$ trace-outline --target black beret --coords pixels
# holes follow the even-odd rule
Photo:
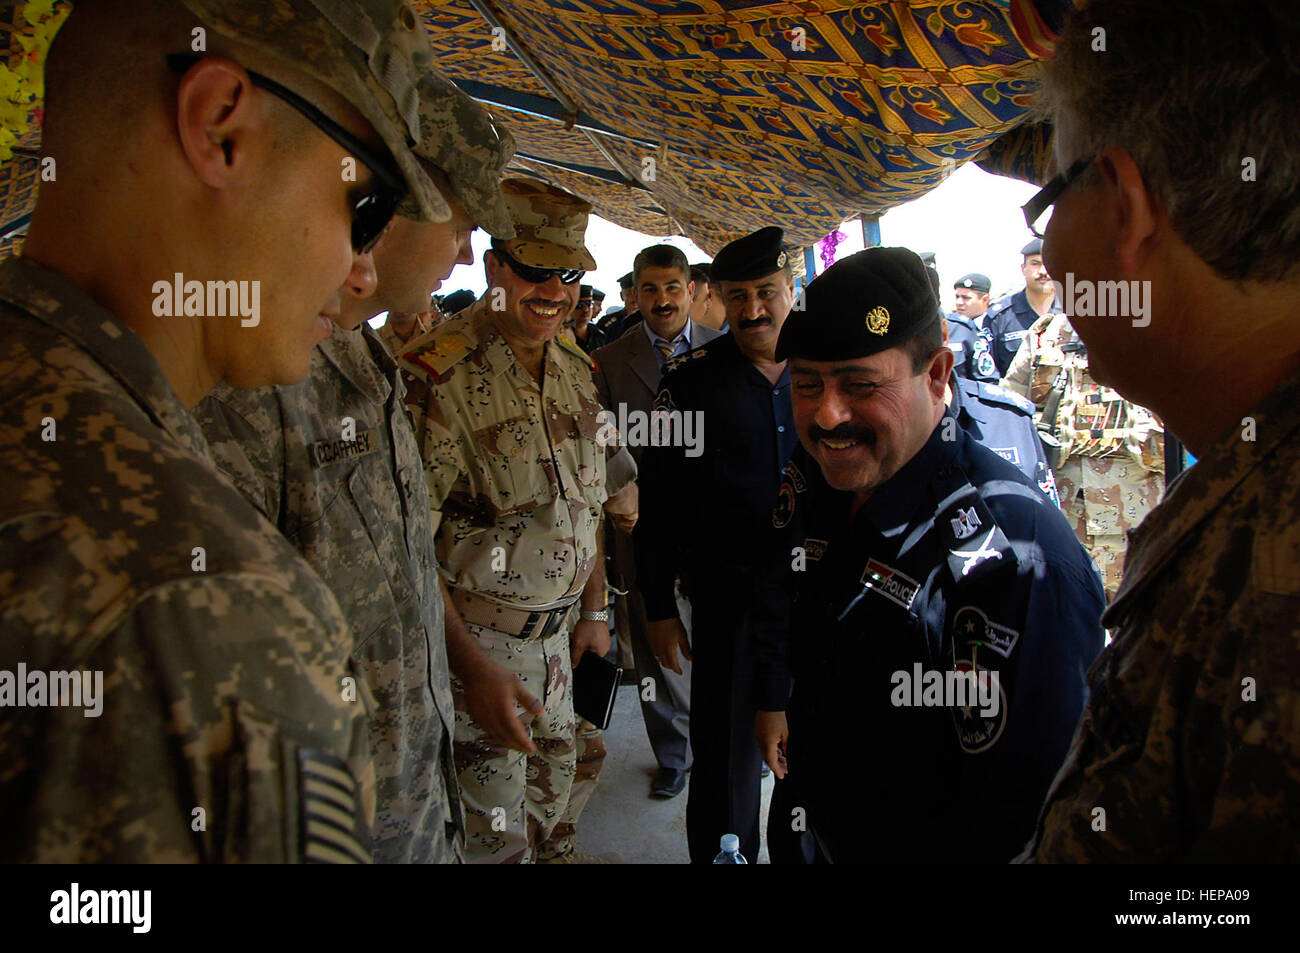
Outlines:
[[[1032,240],[1021,249],[1022,256],[1027,257],[1033,255],[1037,255],[1041,254],[1043,240],[1036,238]]]
[[[954,284],[953,288],[963,288],[986,294],[991,291],[991,281],[987,276],[977,273],[970,273],[961,278]]]
[[[593,299],[593,286],[586,284],[581,284],[580,289],[579,300],[589,300]]]
[[[782,244],[783,230],[775,226],[770,226],[758,230],[725,246],[716,256],[710,266],[710,281],[717,282],[726,280],[735,281],[747,281],[762,278],[786,267],[789,260],[789,253]]]
[[[633,287],[634,283],[634,272],[630,271],[619,279],[620,286],[624,289]]]
[[[842,361],[867,356],[901,346],[938,321],[940,313],[928,269],[917,254],[907,249],[873,247],[838,261],[811,282],[806,289],[803,310],[793,309],[784,323],[776,346],[776,360],[798,357],[816,361]]]

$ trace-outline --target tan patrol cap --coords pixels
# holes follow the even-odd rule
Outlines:
[[[501,189],[501,175],[515,152],[515,142],[507,130],[495,124],[487,110],[442,74],[432,70],[422,77],[418,85],[421,139],[414,151],[447,176],[452,190],[474,222],[496,238],[506,239],[516,235],[510,212]],[[409,200],[399,208],[399,214],[414,218]]]
[[[420,135],[418,81],[431,68],[433,56],[425,28],[410,6],[400,0],[181,0],[201,22],[219,34],[245,44],[278,59],[329,86],[353,105],[371,124],[391,152],[413,198],[419,221],[438,222],[450,220],[451,210],[412,151]]]
[[[502,181],[501,186],[517,235],[504,243],[506,252],[525,265],[541,268],[595,270],[596,262],[584,244],[584,240],[591,204],[565,191],[540,180],[512,178]]]

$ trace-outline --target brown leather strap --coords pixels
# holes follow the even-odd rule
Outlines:
[[[558,630],[560,624],[577,600],[554,609],[531,612],[505,607],[468,590],[451,587],[452,601],[462,618],[467,622],[507,634],[526,638],[545,637]]]

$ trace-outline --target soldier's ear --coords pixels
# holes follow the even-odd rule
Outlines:
[[[953,353],[947,346],[938,349],[931,354],[928,370],[928,382],[931,392],[942,402],[955,360]]]

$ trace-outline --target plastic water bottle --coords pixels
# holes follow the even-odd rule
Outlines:
[[[715,858],[712,864],[747,864],[747,860],[739,851],[739,839],[737,834],[724,834],[721,839],[721,851]]]

